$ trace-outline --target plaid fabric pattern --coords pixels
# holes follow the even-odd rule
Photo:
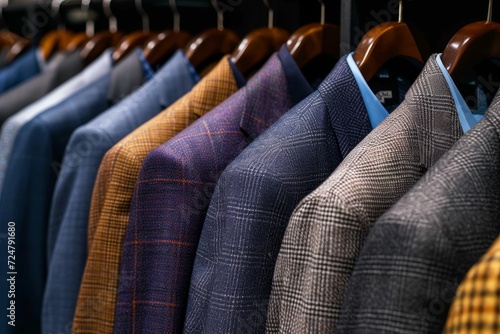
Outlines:
[[[467,272],[486,251],[500,232],[499,216],[500,208],[500,140],[496,131],[500,128],[500,95],[498,95],[483,120],[464,136],[429,170],[418,184],[376,222],[370,231],[354,269],[346,294],[339,321],[337,333],[441,333],[445,324],[447,313],[459,283]],[[466,290],[459,292],[455,322],[457,332],[476,333],[482,327],[486,330],[499,319],[493,303],[491,310],[487,304],[499,289],[499,271],[486,272],[481,264],[471,277],[477,280],[474,285],[465,283]],[[461,304],[461,298],[467,299],[466,304]]]
[[[279,57],[275,54],[245,86],[223,103],[165,144],[154,150],[145,159],[135,187],[134,196],[124,247],[118,294],[115,327],[115,333],[182,333],[190,279],[199,238],[212,193],[219,176],[228,164],[257,136],[293,106],[284,72]]]
[[[257,139],[228,166],[219,179],[205,220],[196,256],[191,282],[184,333],[262,333],[265,328],[265,322],[275,262],[289,217],[298,202],[325,180],[343,159],[370,131],[371,127],[362,97],[353,75],[344,56],[315,92],[287,113]]]
[[[346,288],[355,262],[370,226],[424,175],[427,169],[441,157],[462,135],[462,131],[451,93],[433,55],[428,61],[423,71],[406,96],[405,101],[358,146],[323,184],[301,202],[292,215],[283,241],[275,271],[266,333],[327,333],[334,332]]]
[[[224,57],[218,65],[197,85],[181,99],[123,139],[106,153],[100,166],[93,192],[89,220],[88,243],[88,257],[79,294],[74,320],[73,333],[113,333],[116,299],[121,258],[126,228],[128,223],[134,186],[144,159],[151,150],[167,141],[223,101],[237,90],[237,85],[228,61],[228,57]]]
[[[166,64],[161,67],[151,80],[142,85],[139,89],[119,103],[83,126],[79,127],[72,135],[66,148],[59,175],[54,192],[49,220],[47,245],[49,256],[49,267],[43,300],[42,317],[42,333],[65,333],[71,326],[75,311],[80,286],[87,257],[87,236],[90,206],[93,188],[101,161],[107,151],[127,135],[162,111],[192,89],[196,82],[190,71],[191,67],[183,52],[179,50]],[[129,68],[127,84],[131,82],[130,77],[132,73]],[[118,65],[122,66],[127,59],[123,59]]]
[[[490,249],[472,269],[467,274],[464,280],[459,286],[456,298],[451,307],[445,329],[444,334],[467,333],[495,334],[500,331],[500,238],[499,238]],[[493,153],[498,155],[499,145],[496,145],[497,151]],[[496,170],[498,174],[498,163],[500,163],[497,158]],[[498,182],[494,183],[498,186]]]

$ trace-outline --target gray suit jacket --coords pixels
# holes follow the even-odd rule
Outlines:
[[[500,232],[500,94],[497,95],[484,119],[469,132],[424,176],[422,180],[389,211],[378,220],[370,232],[355,267],[342,309],[337,333],[441,333],[457,287],[470,267],[484,254]],[[469,332],[476,328],[471,326]]]
[[[0,125],[8,118],[28,105],[44,96],[52,90],[81,71],[84,65],[81,57],[78,51],[74,51],[67,54],[66,56],[58,65],[51,69],[43,72],[29,80],[8,91],[0,96]]]
[[[458,139],[463,134],[452,95],[433,55],[406,96],[405,101],[360,143],[329,178],[321,186],[302,201],[295,210],[289,223],[280,251],[275,271],[267,325],[267,333],[334,333],[344,295],[351,273],[365,237],[373,223],[411,188],[424,174]]]

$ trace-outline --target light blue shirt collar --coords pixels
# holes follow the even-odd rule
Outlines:
[[[373,92],[366,81],[353,58],[353,52],[347,56],[347,61],[356,81],[362,96],[369,118],[371,124],[373,129],[381,123],[389,114],[388,112]]]
[[[476,125],[478,121],[482,119],[484,115],[477,114],[473,114],[464,99],[454,82],[452,78],[446,69],[441,59],[441,55],[437,55],[436,60],[445,78],[450,90],[454,100],[460,123],[462,127],[464,133],[468,132],[470,129]]]

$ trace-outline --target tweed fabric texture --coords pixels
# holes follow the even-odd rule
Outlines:
[[[419,180],[429,167],[436,161],[463,135],[451,93],[433,55],[409,91],[403,103],[356,147],[333,174],[316,190],[302,201],[294,211],[284,238],[275,272],[267,328],[267,333],[327,333],[334,332],[346,288],[355,262],[367,233],[372,224]]]
[[[151,152],[145,160],[135,187],[131,213],[125,241],[120,279],[115,326],[115,333],[182,333],[190,279],[199,238],[212,193],[219,176],[228,164],[256,137],[293,106],[284,71],[276,53],[245,86],[223,103],[168,142]],[[307,96],[299,96],[299,100]]]
[[[456,297],[451,306],[444,333],[446,334],[465,333],[471,333],[492,334],[500,332],[500,288],[500,239],[497,239],[491,248],[481,259],[478,263],[473,266],[459,286]],[[496,155],[499,148],[497,144],[497,152],[491,152]]]
[[[144,159],[151,150],[164,143],[183,130],[190,124],[222,102],[237,90],[237,84],[229,64],[228,57],[224,57],[214,69],[187,94],[171,106],[127,136],[106,153],[99,169],[92,197],[88,233],[88,257],[77,302],[73,326],[73,333],[113,333],[120,265],[124,240],[129,217],[134,187]]]
[[[298,202],[322,183],[333,171],[347,154],[370,132],[371,127],[361,94],[347,62],[344,56],[316,91],[287,113],[257,139],[228,166],[218,181],[203,228],[192,275],[184,333],[263,333],[275,262],[289,217]]]
[[[182,51],[178,51],[153,77],[136,91],[119,103],[101,114],[90,122],[78,128],[72,135],[66,148],[53,196],[48,229],[48,247],[49,266],[42,311],[42,332],[48,334],[65,332],[71,327],[77,302],[78,294],[87,257],[87,237],[89,213],[93,187],[101,161],[106,152],[127,135],[169,106],[190,90],[196,82],[190,72],[191,66]],[[132,81],[129,74],[128,83]],[[118,65],[123,64],[124,58]]]
[[[500,127],[500,94],[492,104],[484,119],[458,141],[425,175],[411,190],[375,223],[368,236],[354,269],[345,298],[337,333],[441,333],[445,324],[447,312],[459,283],[468,271],[488,249],[500,232],[500,142],[497,131]],[[475,289],[481,289],[486,281],[481,279]],[[464,325],[467,333],[475,332],[475,325],[469,329]],[[479,293],[476,302],[485,302]]]

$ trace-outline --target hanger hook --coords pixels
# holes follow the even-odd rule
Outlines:
[[[59,16],[58,24],[58,28],[60,29],[64,29],[65,27],[65,26],[61,19],[60,12],[60,7],[64,0],[52,0],[51,4],[52,10],[55,15]],[[8,0],[7,1],[8,3]]]
[[[217,0],[211,0],[212,5],[216,11],[217,13],[217,29],[221,31],[224,30],[223,13],[223,12],[219,7],[217,3]]]
[[[86,12],[87,17],[86,24],[86,35],[90,37],[95,35],[95,23],[93,19],[91,19],[90,10],[90,6],[91,0],[83,0],[81,1],[81,5],[82,11]]]
[[[138,12],[141,16],[142,20],[142,27],[145,32],[149,32],[150,28],[149,23],[149,17],[147,13],[145,11],[143,7],[142,0],[135,0],[135,5]]]
[[[169,2],[170,8],[173,14],[173,28],[174,32],[179,32],[180,30],[180,14],[177,7],[176,2],[175,0],[169,0]]]
[[[325,23],[325,15],[326,11],[324,2],[323,0],[319,0],[319,1],[321,5],[321,17],[320,22],[323,26]]]
[[[3,21],[3,9],[8,6],[9,0],[0,0],[0,17]]]
[[[113,13],[112,14],[111,5],[111,0],[103,0],[103,9],[105,14],[108,18],[109,24],[109,31],[113,33],[117,32],[117,20]]]
[[[492,21],[493,9],[493,0],[489,0],[488,11],[487,18],[487,22],[491,22]]]
[[[399,23],[403,22],[403,1],[401,0],[399,0],[399,12],[398,21]]]
[[[270,0],[263,0],[264,3],[268,10],[268,28],[271,29],[273,28],[274,24],[274,13],[273,9],[270,4],[269,1]]]

